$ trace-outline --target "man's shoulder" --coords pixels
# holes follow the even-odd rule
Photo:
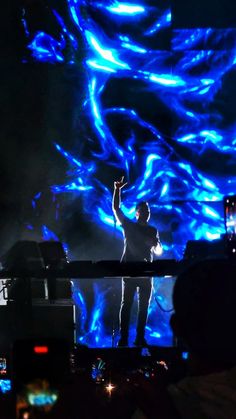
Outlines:
[[[123,228],[131,226],[131,227],[137,224],[135,223],[137,222],[135,222],[131,219],[125,216],[124,217],[122,222],[122,226],[125,227]]]

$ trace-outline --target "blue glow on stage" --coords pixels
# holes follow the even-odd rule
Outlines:
[[[149,202],[152,212],[152,223],[156,225],[163,239],[164,257],[181,259],[188,240],[217,240],[224,233],[223,196],[235,194],[236,180],[235,165],[236,123],[231,92],[235,85],[236,70],[235,62],[236,29],[217,30],[213,28],[173,29],[172,25],[173,13],[170,2],[157,2],[151,6],[144,1],[140,2],[67,0],[68,17],[61,16],[57,10],[51,10],[60,28],[58,36],[41,31],[30,33],[28,23],[24,15],[24,28],[32,60],[62,66],[67,72],[67,64],[71,62],[75,75],[83,69],[85,75],[84,90],[77,115],[81,129],[75,136],[75,145],[68,141],[68,146],[53,137],[54,150],[66,165],[64,180],[50,186],[51,196],[63,196],[70,203],[77,198],[81,204],[84,217],[111,238],[115,233],[121,245],[122,236],[120,226],[114,222],[111,206],[113,181],[124,175],[128,183],[122,194],[124,213],[131,218],[135,218],[135,205],[137,200],[145,200]],[[74,295],[82,316],[80,342],[98,346],[110,345],[111,338],[104,328],[103,319],[107,295],[102,286],[94,285],[95,300],[93,309],[89,313],[83,292],[78,288]],[[156,314],[156,303],[154,299],[150,313],[151,319],[157,316],[157,321],[149,324],[148,334],[152,342],[164,342],[166,336],[170,337],[167,314],[163,312]],[[52,239],[58,236],[44,222],[42,229],[44,239]],[[42,196],[38,193],[32,200],[32,206],[36,212]],[[169,295],[162,302],[169,301]]]
[[[50,241],[50,240],[55,241],[59,241],[59,240],[56,234],[47,227],[48,226],[43,225],[42,228],[42,236],[43,240]]]
[[[83,284],[83,280],[73,280],[74,287],[74,299],[76,303],[79,320],[78,340],[79,344],[86,344],[93,347],[107,347],[116,346],[119,338],[118,315],[120,306],[116,306],[119,301],[121,294],[121,282],[113,278],[109,279],[95,280],[86,279],[89,281],[89,292],[94,294],[94,304],[92,308],[89,308],[89,303],[87,295],[88,289]],[[173,337],[169,327],[169,321],[172,310],[171,296],[175,278],[171,277],[165,278],[154,278],[153,292],[151,302],[149,308],[149,319],[146,328],[146,334],[149,343],[153,345],[172,345]],[[129,345],[132,346],[135,339],[136,329],[136,322],[135,311],[137,308],[137,298],[131,313],[131,325],[130,330]],[[155,303],[158,298],[159,304]],[[158,317],[158,327],[156,320]]]
[[[145,8],[142,6],[125,3],[120,3],[122,2],[115,1],[112,6],[107,6],[106,8],[109,12],[123,16],[122,15],[136,16],[138,14],[145,12]]]

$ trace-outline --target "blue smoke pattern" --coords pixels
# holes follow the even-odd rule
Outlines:
[[[104,289],[104,285],[101,285],[101,281],[93,281],[93,287],[94,303],[91,311],[87,310],[87,305],[85,296],[80,288],[80,281],[74,280],[74,288],[73,297],[76,305],[79,318],[79,330],[77,330],[78,335],[78,339],[77,339],[80,344],[87,344],[93,347],[107,347],[112,346],[112,334],[113,332],[112,327],[117,328],[117,324],[111,327],[108,334],[108,332],[105,327],[105,310],[108,305],[109,307],[108,294],[111,289],[109,286]]]
[[[51,10],[61,30],[60,38],[56,39],[44,32],[29,34],[26,20],[24,26],[29,39],[28,48],[32,57],[41,62],[76,65],[81,46],[78,40],[82,37],[85,54],[83,64],[87,74],[87,90],[83,108],[90,122],[94,138],[89,143],[89,156],[79,155],[62,147],[55,138],[55,151],[61,154],[68,164],[69,169],[63,184],[51,186],[52,195],[74,193],[83,198],[83,209],[90,219],[113,234],[114,220],[111,209],[111,187],[99,179],[99,166],[107,170],[115,168],[133,182],[123,192],[123,211],[127,216],[133,218],[136,200],[148,200],[151,206],[154,220],[158,219],[158,228],[172,232],[172,240],[164,243],[165,254],[181,259],[186,242],[191,239],[217,239],[224,231],[222,196],[235,193],[236,177],[232,168],[235,164],[236,122],[226,122],[224,113],[218,106],[218,95],[222,92],[227,76],[235,72],[236,54],[236,29],[217,30],[213,28],[173,30],[171,9],[167,2],[164,9],[160,5],[150,6],[143,3],[111,1],[67,0],[70,24],[55,10]],[[169,130],[164,133],[158,113],[155,122],[141,112],[136,105],[105,105],[103,97],[111,82],[124,80],[140,86],[140,102],[143,93],[152,95],[161,103],[172,120]],[[102,326],[99,322],[104,302],[102,297],[97,299],[88,333],[97,346]],[[115,136],[110,119],[120,121],[128,127],[126,139],[122,142]],[[158,339],[163,334],[151,328],[148,333]],[[80,302],[84,320],[87,315],[81,296]],[[170,43],[162,41],[164,35],[168,35]],[[216,167],[211,165],[218,159],[220,164]],[[168,327],[164,319],[162,327]],[[34,200],[35,207],[40,197]],[[96,13],[102,20],[95,19]],[[121,228],[117,227],[121,238]],[[102,27],[100,21],[107,23]],[[139,132],[143,133],[141,141]],[[100,295],[97,288],[96,295]]]
[[[64,150],[59,144],[55,144],[57,151],[61,153],[73,170],[64,185],[52,185],[52,192],[56,194],[75,191],[86,196],[84,208],[92,219],[94,213],[99,216],[99,224],[113,228],[114,222],[111,212],[111,191],[96,178],[97,163],[103,161],[106,167],[117,167],[129,177],[138,161],[138,153],[142,152],[142,170],[132,186],[124,194],[124,210],[127,215],[132,214],[137,199],[149,200],[155,214],[164,215],[170,210],[182,227],[182,246],[189,239],[217,239],[224,230],[222,212],[213,203],[221,200],[225,194],[233,194],[235,185],[235,176],[209,174],[206,169],[200,171],[194,161],[210,152],[234,156],[235,138],[235,125],[220,128],[223,115],[211,108],[215,97],[222,87],[222,80],[235,66],[235,30],[217,31],[212,29],[180,30],[171,31],[171,11],[168,7],[164,10],[142,4],[115,2],[100,2],[96,4],[86,1],[68,0],[68,6],[73,25],[73,33],[69,32],[63,19],[55,10],[52,11],[61,28],[61,39],[57,40],[43,32],[35,34],[28,46],[32,52],[33,57],[38,60],[52,63],[66,61],[62,53],[69,42],[75,56],[79,46],[76,40],[76,31],[82,34],[87,53],[83,64],[87,67],[88,81],[87,99],[83,105],[90,116],[90,121],[96,136],[96,148],[91,145],[89,161],[84,161],[83,156],[74,156],[73,151]],[[153,92],[161,101],[181,122],[171,133],[170,138],[159,131],[157,121],[156,126],[141,117],[136,109],[121,107],[104,108],[101,97],[109,81],[115,77],[121,79],[139,80],[145,83],[145,90]],[[122,145],[113,134],[107,120],[108,116],[119,117],[129,121],[133,128],[132,133]],[[149,49],[150,39],[156,39],[164,30],[171,33],[171,50]],[[96,10],[110,22],[110,34],[90,17],[91,10]],[[145,130],[147,140],[137,147],[136,131],[139,127]],[[130,35],[112,30],[112,23],[121,30],[124,22],[130,26]],[[190,161],[180,155],[176,144],[192,152]],[[132,35],[132,28],[138,23],[142,29],[137,42]],[[178,246],[173,248],[175,257],[181,257]],[[152,13],[152,23],[147,27],[145,20]],[[186,205],[176,206],[175,201],[185,201]],[[175,50],[181,53],[176,61]],[[223,41],[227,48],[221,51],[222,46]]]

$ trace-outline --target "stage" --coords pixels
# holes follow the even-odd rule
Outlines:
[[[86,345],[90,348],[116,348],[119,337],[119,315],[121,299],[122,277],[114,275],[114,269],[121,275],[120,268],[132,280],[138,271],[147,276],[152,265],[153,275],[158,268],[159,274],[152,277],[153,284],[146,328],[146,339],[150,345],[173,346],[173,337],[170,328],[169,321],[172,310],[172,292],[176,276],[172,274],[163,275],[163,268],[168,273],[178,266],[172,260],[172,265],[166,261],[162,264],[140,264],[121,264],[116,261],[106,261],[92,264],[88,261],[82,262],[68,263],[65,269],[49,270],[27,270],[15,272],[1,272],[2,281],[1,304],[0,309],[2,313],[0,329],[3,353],[9,343],[16,339],[31,337],[44,337],[65,338],[72,344]],[[131,348],[135,339],[135,333],[138,303],[137,292],[131,311],[129,345]],[[145,271],[139,269],[145,266]],[[133,276],[130,274],[133,269]],[[169,270],[165,267],[169,266]]]

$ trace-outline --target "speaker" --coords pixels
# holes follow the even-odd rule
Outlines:
[[[39,270],[44,268],[45,266],[40,250],[38,243],[34,241],[28,241],[19,241],[14,244],[5,254],[1,256],[0,260],[4,269],[9,270],[22,270],[26,269],[33,270]]]
[[[51,241],[45,241],[39,243],[39,248],[43,258],[45,266],[49,268],[63,269],[66,265],[68,263],[67,256],[64,250],[63,246],[61,242]],[[66,299],[71,299],[72,297],[71,284],[69,279],[58,278],[58,279],[51,277],[47,279],[47,288],[48,296],[49,300]]]
[[[25,241],[17,241],[5,254],[1,256],[0,260],[4,269],[19,272],[19,277],[13,278],[9,281],[7,281],[7,298],[13,300],[24,303],[29,303],[33,298],[54,300],[61,299],[71,299],[72,297],[71,284],[69,279],[59,279],[53,277],[42,279],[23,277],[21,271],[28,270],[32,271],[32,277],[34,272],[45,268],[46,267],[58,269],[63,269],[67,263],[67,257],[61,242],[53,241],[46,241],[38,243],[34,241]]]
[[[50,267],[63,268],[68,261],[67,256],[64,250],[63,246],[61,242],[53,241],[45,241],[39,243],[39,248],[44,261],[45,265],[46,266]]]
[[[201,259],[222,257],[226,256],[226,242],[224,238],[221,239],[212,241],[211,242],[206,240],[189,240],[186,245],[186,247],[184,253],[184,259],[188,259],[197,260]]]

